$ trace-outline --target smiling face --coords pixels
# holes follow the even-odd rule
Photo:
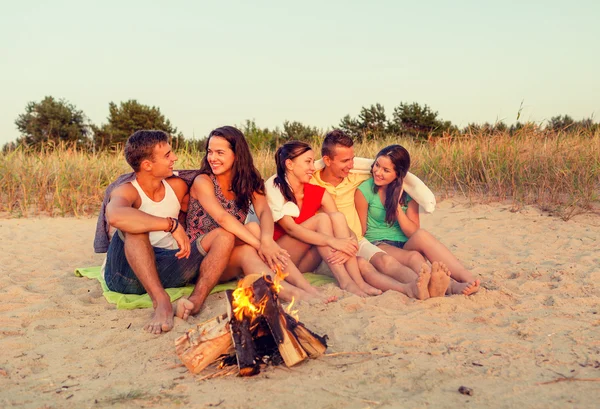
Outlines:
[[[207,161],[210,166],[212,171],[215,176],[223,174],[231,170],[233,166],[235,158],[235,155],[228,141],[222,137],[218,136],[212,136],[209,141],[207,153]]]
[[[154,146],[152,157],[153,158],[145,160],[148,162],[142,164],[145,168],[151,172],[155,176],[161,178],[166,178],[173,175],[174,164],[178,159],[172,150],[170,144],[166,143],[159,143]]]
[[[324,157],[325,163],[332,175],[336,178],[341,180],[347,177],[353,167],[354,156],[354,151],[353,147],[348,147],[341,145],[336,145],[333,150],[332,156]]]
[[[391,160],[388,156],[384,155],[377,157],[373,165],[372,172],[374,184],[381,187],[386,186],[396,180],[398,176],[393,164]]]
[[[309,150],[304,153],[300,155],[293,159],[286,159],[286,172],[289,176],[290,173],[302,183],[309,183],[309,182],[315,171],[314,160],[314,152],[311,150]]]

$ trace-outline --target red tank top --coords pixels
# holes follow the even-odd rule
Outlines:
[[[325,191],[325,188],[316,185],[308,184],[304,184],[304,198],[299,216],[295,218],[293,218],[297,225],[314,216],[321,206],[322,198]],[[276,241],[282,236],[286,234],[285,230],[276,223],[275,222],[274,231],[274,240]]]

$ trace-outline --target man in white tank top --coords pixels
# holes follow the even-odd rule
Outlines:
[[[188,194],[188,186],[183,180],[173,176],[173,166],[177,159],[168,142],[168,135],[161,131],[137,131],[129,138],[125,147],[125,157],[137,176],[135,180],[115,188],[106,207],[106,217],[111,227],[117,229],[110,242],[104,275],[108,288],[116,292],[140,294],[148,293],[153,302],[154,314],[145,328],[148,332],[157,334],[171,330],[174,324],[174,315],[186,320],[190,314],[197,314],[212,288],[207,283],[215,282],[213,276],[220,276],[225,268],[234,245],[234,235],[219,228],[191,243],[178,219],[182,202]],[[195,288],[188,299],[181,299],[173,305],[164,288],[183,286],[196,281]]]

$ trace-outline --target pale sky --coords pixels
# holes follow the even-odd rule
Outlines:
[[[600,4],[597,0],[552,1],[497,1],[491,4],[481,1],[282,1],[90,1],[58,0],[50,1],[0,1],[0,145],[19,136],[14,123],[29,101],[40,101],[47,95],[68,100],[96,124],[106,123],[109,102],[118,103],[130,99],[158,107],[186,137],[204,137],[213,128],[254,118],[259,126],[273,128],[290,119],[325,129],[337,125],[345,114],[357,116],[361,107],[381,102],[390,118],[394,107],[403,102],[427,104],[443,118],[463,127],[471,122],[515,121],[522,100],[521,120],[544,121],[555,115],[567,114],[577,119],[593,116],[598,123],[600,114]]]

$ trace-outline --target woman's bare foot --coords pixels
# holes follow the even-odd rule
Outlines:
[[[479,290],[480,286],[480,280],[478,279],[471,282],[464,283],[453,280],[452,279],[446,293],[447,295],[451,295],[462,294],[467,296],[475,293]]]
[[[174,302],[172,305],[173,311],[175,316],[184,320],[187,320],[189,316],[193,314],[194,307],[194,303],[188,299],[183,297]]]
[[[375,296],[380,295],[382,294],[382,290],[376,288],[370,285],[365,282],[363,285],[359,286],[360,289],[365,293],[370,296]]]
[[[361,290],[357,284],[353,281],[350,280],[345,283],[339,283],[341,288],[346,291],[350,292],[361,297],[366,297],[369,295],[368,294]]]
[[[155,334],[159,334],[170,331],[173,327],[174,323],[174,318],[173,308],[169,299],[167,295],[166,301],[157,302],[156,308],[155,309],[150,322],[143,327],[147,332]]]
[[[445,264],[437,262],[432,263],[431,275],[431,279],[429,282],[428,288],[430,297],[437,297],[444,296],[448,287],[450,283],[450,273]]]
[[[467,296],[475,293],[479,290],[480,286],[480,281],[481,280],[477,279],[475,281],[468,283],[467,287],[463,289],[462,294]]]
[[[431,278],[431,272],[428,265],[425,263],[423,263],[417,279],[415,282],[416,291],[415,294],[415,298],[421,300],[429,299],[430,295],[428,288]]]

